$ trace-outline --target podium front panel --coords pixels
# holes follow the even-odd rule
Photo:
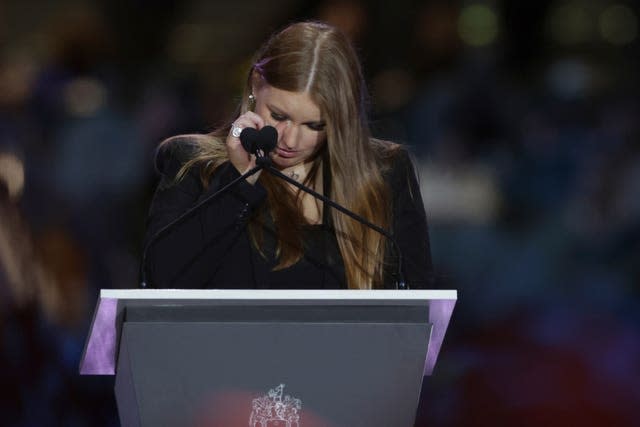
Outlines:
[[[430,325],[416,323],[400,324],[396,323],[230,322],[217,323],[201,322],[127,322],[123,326],[116,388],[123,426],[183,427],[188,426],[245,426],[259,416],[255,407],[262,397],[262,408],[271,405],[269,425],[287,425],[284,414],[279,419],[275,409],[297,414],[299,426],[367,427],[412,426],[417,408]],[[294,412],[283,403],[289,395],[289,404],[297,398],[300,408]],[[279,396],[268,396],[284,384]]]

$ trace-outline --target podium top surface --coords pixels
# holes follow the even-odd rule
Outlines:
[[[373,302],[377,305],[395,305],[414,304],[429,305],[429,318],[424,321],[432,324],[433,328],[425,364],[425,375],[431,375],[457,298],[457,291],[453,290],[237,290],[215,289],[204,290],[186,289],[103,289],[100,293],[80,367],[80,373],[84,375],[115,375],[118,342],[122,308],[126,303],[159,304],[218,304],[228,302],[254,304],[268,304],[272,302],[305,304],[309,303],[324,305],[365,304]]]
[[[132,300],[166,300],[170,299],[181,300],[304,300],[330,301],[349,300],[349,301],[360,300],[421,301],[447,299],[457,299],[457,291],[453,290],[287,290],[260,290],[194,289],[101,289],[100,294],[100,299],[110,298]]]

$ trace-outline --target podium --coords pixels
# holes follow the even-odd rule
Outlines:
[[[122,427],[233,427],[237,426],[264,427],[410,427],[414,424],[423,377],[432,374],[457,297],[454,290],[183,290],[132,289],[101,291],[80,366],[81,375],[115,375],[115,394]]]

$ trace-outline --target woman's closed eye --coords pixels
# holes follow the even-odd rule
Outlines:
[[[323,122],[308,122],[303,124],[313,131],[315,131],[319,132],[324,131],[325,127],[325,123]],[[282,122],[290,119],[289,118],[289,117],[283,114],[278,113],[273,111],[272,110],[270,114],[272,118],[272,119],[277,120],[275,121]]]
[[[320,132],[325,130],[325,123],[306,123],[307,127],[312,130]]]
[[[284,121],[288,119],[286,116],[275,112],[271,112],[271,116],[274,120],[279,121]]]

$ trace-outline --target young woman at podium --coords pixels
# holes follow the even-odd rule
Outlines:
[[[359,60],[349,40],[336,28],[318,22],[305,22],[291,25],[271,37],[257,52],[249,72],[236,119],[231,123],[209,134],[176,136],[164,141],[159,148],[155,163],[161,179],[150,207],[143,259],[143,286],[160,288],[357,289],[393,288],[404,283],[413,289],[431,286],[432,270],[426,217],[413,166],[405,149],[397,144],[376,139],[371,136],[365,110],[367,97]],[[245,128],[256,129],[259,140],[269,126],[275,128],[272,152],[263,146],[258,147],[259,164],[268,163],[287,177],[323,195],[387,232],[386,236],[266,170],[262,170],[245,179],[238,178],[256,166],[256,155],[250,154],[251,144],[242,144],[240,138]]]

